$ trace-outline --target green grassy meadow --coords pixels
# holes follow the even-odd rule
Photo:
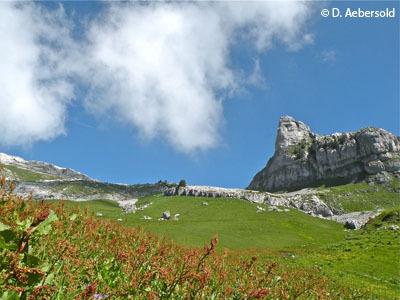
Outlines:
[[[334,285],[360,290],[360,295],[367,293],[373,299],[395,299],[400,297],[400,266],[399,259],[400,247],[398,231],[385,229],[381,219],[379,226],[370,225],[365,229],[354,231],[345,230],[343,225],[330,221],[313,217],[298,211],[280,212],[268,211],[257,213],[257,205],[242,200],[217,198],[169,197],[155,195],[138,200],[137,206],[151,204],[142,211],[125,215],[116,203],[100,200],[85,202],[64,202],[66,206],[85,208],[94,214],[99,213],[103,214],[100,218],[114,220],[128,227],[141,227],[168,240],[172,240],[188,248],[202,246],[217,234],[219,238],[218,250],[226,249],[240,256],[249,256],[256,255],[266,260],[272,260],[288,266],[316,267],[331,280]],[[171,215],[180,214],[179,220],[159,221],[162,211],[170,210]],[[390,224],[400,224],[399,219],[390,220]],[[150,216],[153,220],[144,220],[143,216]],[[201,204],[207,202],[207,207]]]
[[[174,197],[152,196],[140,199],[136,206],[152,203],[146,208],[133,214],[124,214],[117,204],[110,201],[98,200],[87,202],[67,202],[67,205],[75,205],[88,208],[92,213],[102,213],[103,217],[116,220],[120,218],[125,226],[138,226],[186,246],[201,246],[213,236],[218,235],[220,242],[218,247],[234,249],[263,248],[280,250],[317,245],[323,245],[335,241],[341,241],[344,236],[343,226],[334,222],[315,218],[296,210],[291,210],[287,212],[266,212],[257,213],[257,205],[243,200],[217,198],[211,199],[188,197]],[[171,211],[171,215],[180,214],[179,220],[159,221],[162,213],[167,210]],[[144,220],[143,216],[150,216],[153,220]],[[206,201],[208,206],[201,205]]]
[[[326,203],[331,206],[344,212],[351,212],[358,211],[400,207],[400,180],[395,178],[390,183],[383,185],[376,184],[372,185],[362,182],[343,185],[327,188],[319,188],[319,197]]]
[[[400,248],[399,233],[388,229],[373,230],[361,229],[361,230],[348,232],[342,241],[316,248],[309,252],[299,251],[295,254],[296,258],[286,262],[289,264],[306,266],[309,265],[315,265],[334,282],[340,286],[355,287],[368,294],[373,299],[399,299],[400,295],[400,260],[399,262]]]

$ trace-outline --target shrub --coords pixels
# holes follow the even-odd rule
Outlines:
[[[183,179],[181,179],[178,184],[178,187],[186,187],[187,185],[186,181]]]
[[[309,137],[301,140],[298,144],[290,146],[289,145],[288,152],[289,154],[295,156],[293,157],[297,160],[304,158],[309,150],[312,144],[312,139]]]

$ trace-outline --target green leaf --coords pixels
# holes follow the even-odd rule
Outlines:
[[[25,231],[32,225],[33,219],[30,217],[22,221],[18,221],[16,222],[19,227],[19,228],[21,231]]]
[[[2,294],[1,299],[2,300],[19,300],[19,296],[17,292],[13,291],[6,291]]]
[[[35,232],[36,233],[40,235],[46,235],[50,232],[52,223],[58,219],[57,215],[53,212],[55,211],[50,211],[50,213],[46,220],[45,220],[36,227]]]
[[[55,275],[53,272],[51,273],[47,276],[45,281],[44,284],[45,285],[50,285],[52,284],[54,280]]]
[[[26,253],[24,257],[24,261],[27,266],[32,267],[37,267],[41,262],[41,260],[37,257],[33,255]]]
[[[79,216],[75,213],[71,215],[69,219],[72,221],[73,221]]]
[[[10,229],[10,226],[6,225],[1,222],[0,223],[0,232],[3,231]]]
[[[3,249],[7,248],[7,244],[2,236],[0,236],[0,249]]]
[[[52,265],[53,264],[51,264],[47,261],[43,262],[43,263],[40,268],[42,271],[46,273],[51,269]]]
[[[28,285],[32,285],[30,286],[37,284],[41,282],[42,278],[43,277],[39,274],[33,273],[35,274],[29,274],[28,277]]]
[[[1,234],[0,236],[0,249],[16,250],[17,249],[17,245],[14,241],[8,242],[7,243],[5,239]],[[2,233],[4,233],[3,231]]]
[[[8,230],[0,231],[0,238],[6,243],[6,247],[5,248],[12,250],[17,249],[17,245],[19,241],[19,240],[16,234],[12,230],[6,229]]]

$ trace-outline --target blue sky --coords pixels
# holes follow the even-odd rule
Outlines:
[[[30,159],[43,160],[76,169],[94,178],[112,182],[134,183],[155,182],[159,180],[177,181],[184,177],[188,183],[233,187],[246,187],[256,172],[262,168],[273,153],[277,123],[281,115],[290,115],[308,124],[313,131],[322,134],[345,131],[353,131],[366,126],[383,127],[399,136],[399,2],[355,2],[310,3],[306,11],[293,9],[293,15],[287,15],[289,27],[273,32],[267,27],[275,25],[269,23],[259,30],[273,34],[273,38],[265,41],[269,46],[253,43],[246,34],[227,45],[221,45],[221,52],[216,54],[215,40],[198,45],[211,47],[187,57],[201,58],[203,52],[218,63],[221,57],[225,60],[220,68],[223,79],[235,77],[234,84],[223,81],[216,87],[205,87],[205,92],[210,91],[214,101],[200,102],[210,96],[200,89],[199,110],[206,109],[203,119],[188,107],[188,116],[176,116],[182,119],[182,126],[200,117],[198,123],[188,125],[189,131],[180,137],[176,127],[169,128],[168,117],[175,117],[175,112],[158,119],[157,127],[148,129],[147,122],[142,123],[140,115],[130,119],[130,108],[134,113],[137,102],[130,102],[141,86],[129,89],[120,95],[117,75],[96,70],[92,77],[102,74],[101,82],[85,78],[89,71],[79,71],[79,64],[67,77],[75,91],[68,101],[63,111],[65,134],[43,131],[32,132],[36,139],[21,134],[18,139],[13,139],[11,127],[4,127],[1,131],[11,134],[8,139],[0,137],[0,151]],[[78,57],[85,57],[86,49],[81,45],[89,29],[96,33],[91,40],[98,48],[102,46],[102,33],[110,29],[95,18],[106,15],[109,8],[94,2],[64,2],[65,13],[63,17],[71,27],[71,44],[78,43]],[[320,10],[331,7],[373,9],[396,8],[396,18],[357,19],[321,17]],[[252,27],[251,22],[230,27],[229,32],[233,38]],[[52,3],[40,6],[40,13],[56,14],[57,4]],[[215,14],[203,16],[201,8],[190,12],[200,24]],[[217,117],[201,105],[209,103],[221,110]],[[193,49],[190,44],[199,42],[195,38],[183,41],[182,49]],[[292,24],[290,18],[298,19],[299,14],[307,14],[304,22]],[[204,70],[206,75],[215,81],[221,78],[210,72],[211,65]],[[137,27],[130,29],[128,20],[125,25],[135,36],[135,30],[148,23],[134,23]],[[289,42],[283,34],[292,29],[295,35]],[[132,19],[117,9],[113,16]],[[146,117],[151,104],[145,103],[142,109]],[[135,53],[129,53],[122,58],[130,59]],[[105,110],[112,101],[118,101],[111,108]],[[143,78],[133,76],[128,83]],[[143,65],[133,64],[136,71]],[[23,113],[17,122],[24,122]],[[216,121],[215,127],[205,125]],[[137,5],[124,10],[136,10]],[[149,34],[156,34],[155,41],[159,38],[159,32]],[[176,91],[168,91],[167,98]],[[263,18],[268,18],[270,12],[266,12]],[[56,59],[69,59],[65,55]],[[290,26],[299,26],[300,31]],[[26,138],[28,143],[19,143]],[[161,113],[156,107],[154,113]],[[272,6],[265,9],[276,9]]]

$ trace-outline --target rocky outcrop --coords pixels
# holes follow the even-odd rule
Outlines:
[[[379,215],[382,211],[380,210],[376,210],[378,211],[371,211],[355,212],[339,215],[337,215],[330,217],[330,219],[343,224],[348,229],[359,229],[366,224],[369,220],[374,218]]]
[[[165,191],[163,195],[170,196],[189,196],[198,197],[221,198],[229,198],[240,199],[256,203],[262,203],[274,207],[283,207],[294,208],[314,216],[325,217],[330,217],[335,213],[322,201],[318,197],[313,190],[303,190],[296,193],[274,194],[266,192],[253,191],[249,190],[229,188],[212,187],[208,186],[191,186],[179,187],[170,188]]]
[[[285,116],[280,118],[274,154],[265,167],[252,180],[247,189],[272,192],[279,191],[291,191],[319,185],[334,185],[360,181],[360,180],[383,182],[390,180],[394,176],[400,177],[400,138],[380,128],[367,128],[351,133],[337,133],[326,136],[321,136],[312,132],[305,124],[290,117]]]
[[[316,190],[312,189],[305,189],[294,192],[275,194],[264,192],[254,191],[239,189],[204,186],[186,186],[184,187],[176,187],[165,190],[164,195],[169,196],[190,196],[194,197],[223,198],[232,198],[245,200],[256,203],[265,204],[269,206],[267,211],[277,211],[275,212],[290,211],[286,208],[293,208],[308,214],[312,216],[330,220],[343,224],[345,228],[358,230],[363,227],[369,220],[374,218],[380,214],[383,210],[354,212],[343,214],[334,208],[329,207],[325,202],[320,199]],[[257,213],[266,211],[265,208],[257,205]],[[202,202],[202,206],[208,206],[208,202]],[[285,207],[284,210],[280,208]]]
[[[119,207],[124,211],[122,212],[129,214],[127,213],[132,213],[136,212],[137,206],[136,208],[136,204],[138,200],[139,199],[128,199],[126,200],[118,201],[118,202]]]
[[[256,191],[244,190],[245,189],[227,188],[216,187],[204,186],[189,186],[181,187],[183,186],[178,186],[167,189],[163,195],[170,196],[176,195],[181,196],[207,197],[214,198],[221,198],[219,197],[228,198],[232,198],[241,199],[253,202],[259,203],[263,203],[273,195],[269,193],[264,193]]]

